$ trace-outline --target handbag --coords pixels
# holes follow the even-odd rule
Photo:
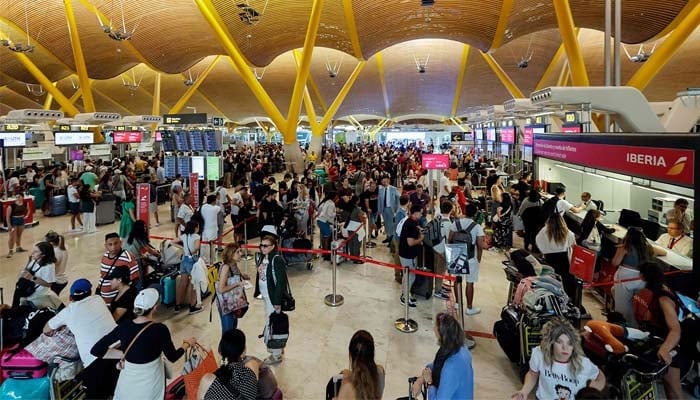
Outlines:
[[[221,313],[224,315],[234,312],[237,318],[241,318],[247,312],[249,305],[244,287],[240,286],[226,292],[221,293],[218,288],[218,281],[216,287],[217,296],[219,303]],[[242,282],[241,275],[232,273],[229,279],[232,279],[231,283],[238,283]]]
[[[23,298],[29,297],[35,293],[37,286],[33,280],[22,277],[20,277],[16,283],[14,298]],[[29,272],[33,277],[38,270],[42,268],[41,264],[36,271],[33,271],[28,262],[25,267],[25,271]],[[34,260],[29,260],[33,263],[32,267],[38,263]]]
[[[184,375],[186,394],[188,399],[193,399],[197,398],[197,394],[202,377],[209,373],[214,373],[219,367],[212,350],[207,351],[200,345],[195,345],[190,353],[190,355],[197,353],[201,360],[192,370]]]
[[[123,353],[122,356],[116,365],[117,370],[123,370],[125,366],[125,358],[130,349],[140,335],[151,326],[154,322],[154,321],[149,322],[144,328],[142,328],[129,344],[126,349]]]

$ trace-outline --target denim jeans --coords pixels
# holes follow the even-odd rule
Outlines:
[[[221,310],[219,307],[219,312],[221,320],[221,324],[222,332],[223,333],[229,330],[237,328],[237,326],[238,322],[234,312],[233,312],[226,314],[222,314]]]

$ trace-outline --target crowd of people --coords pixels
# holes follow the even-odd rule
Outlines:
[[[107,232],[98,274],[71,282],[68,305],[63,306],[59,293],[69,285],[68,256],[63,236],[52,231],[30,249],[30,260],[20,273],[12,307],[60,309],[45,328],[50,333],[66,326],[74,335],[84,368],[83,378],[88,398],[162,398],[165,390],[164,355],[170,363],[182,358],[187,348],[197,345],[197,338],[189,338],[177,349],[167,325],[153,320],[164,293],[152,287],[149,275],[160,268],[161,253],[149,240],[150,225],[136,218],[135,189],[138,182],[151,185],[150,212],[152,226],[160,225],[158,187],[167,186],[175,244],[182,249],[174,309],[196,314],[205,308],[194,284],[197,263],[212,265],[220,258],[214,296],[222,327],[218,352],[225,361],[215,372],[205,375],[199,387],[199,399],[259,398],[263,376],[270,374],[269,366],[284,362],[284,348],[268,348],[269,356],[263,360],[246,356],[246,334],[237,327],[244,312],[246,283],[253,277],[243,273],[238,265],[243,255],[241,230],[234,232],[233,243],[221,244],[225,224],[239,225],[256,216],[260,237],[253,296],[264,303],[263,341],[272,336],[269,315],[280,314],[289,290],[286,262],[279,249],[286,235],[312,240],[318,226],[320,248],[330,250],[335,239],[345,243],[347,253],[360,257],[362,244],[355,231],[365,225],[367,240],[380,239],[404,271],[397,271],[397,281],[403,285],[399,303],[416,308],[418,300],[411,294],[420,279],[412,270],[430,268],[439,275],[429,290],[434,298],[449,301],[453,287],[443,277],[454,258],[455,247],[467,255],[468,272],[460,275],[465,284],[464,314],[471,316],[481,313],[475,294],[481,259],[488,248],[507,253],[522,236],[524,247],[541,256],[562,278],[566,292],[574,299],[577,285],[569,271],[569,253],[576,242],[600,253],[602,237],[608,233],[590,193],[583,193],[578,207],[565,200],[565,189],[558,189],[550,207],[533,185],[531,174],[525,173],[509,186],[496,168],[487,174],[484,162],[470,153],[449,152],[452,168],[433,178],[421,166],[422,148],[367,144],[329,147],[307,155],[308,164],[298,173],[284,171],[284,154],[280,145],[263,145],[223,151],[224,175],[214,186],[203,185],[194,194],[182,175],[167,181],[160,157],[86,161],[76,168],[62,165],[51,168],[30,165],[23,171],[8,172],[2,191],[16,198],[5,219],[10,231],[7,258],[22,251],[22,232],[28,211],[23,193],[39,189],[48,199],[61,192],[68,196],[71,232],[95,233],[95,208],[102,195],[113,194],[120,217],[118,232]],[[532,354],[524,385],[513,397],[525,399],[537,384],[537,398],[553,398],[565,390],[570,398],[586,387],[603,391],[606,377],[582,354],[579,333],[565,320],[553,320],[545,326],[541,345]],[[418,375],[412,389],[415,395],[426,388],[430,399],[459,399],[475,397],[471,351],[474,344],[452,311],[435,316],[434,331],[439,347],[434,359]],[[642,276],[643,281],[615,284],[615,307],[631,325],[637,323],[628,308],[635,292],[645,284],[660,294],[660,314],[672,312],[668,287],[658,285],[652,254],[664,251],[649,244],[641,231],[630,229],[610,262],[620,266],[615,280]],[[368,331],[358,330],[349,343],[349,368],[342,371],[332,392],[337,399],[381,399],[388,371],[375,362],[374,338]],[[680,203],[658,244],[689,255],[685,214]],[[671,365],[666,392],[677,394],[681,382],[675,359],[669,355],[680,339],[676,325],[659,328],[666,339],[660,357]],[[588,211],[577,236],[566,224],[564,213]],[[46,201],[45,215],[52,215],[51,202]],[[561,381],[576,382],[573,386],[560,385]]]

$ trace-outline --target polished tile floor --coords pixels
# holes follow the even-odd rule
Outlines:
[[[345,303],[335,308],[324,305],[324,296],[331,293],[332,272],[329,262],[316,260],[312,272],[300,267],[290,267],[289,274],[296,303],[296,311],[290,313],[291,333],[284,362],[273,368],[286,399],[323,399],[328,378],[348,365],[347,345],[353,333],[359,329],[366,329],[374,336],[376,344],[376,361],[386,367],[387,375],[384,399],[391,399],[407,395],[407,378],[417,374],[427,362],[431,362],[437,349],[432,327],[434,314],[446,308],[446,301],[419,299],[417,309],[411,309],[411,317],[420,325],[417,332],[409,334],[399,332],[394,327],[394,321],[403,316],[404,309],[399,302],[400,285],[395,282],[393,269],[369,264],[357,265],[346,262],[339,265],[337,279],[337,293],[344,295]],[[49,229],[65,234],[69,257],[68,275],[71,281],[83,276],[97,283],[104,234],[118,230],[118,223],[100,226],[96,234],[69,233],[69,217],[39,217],[40,225],[25,230],[23,244],[25,248],[40,240]],[[477,337],[477,345],[473,352],[475,376],[475,393],[478,398],[506,399],[520,387],[515,366],[510,363],[494,339]],[[483,258],[475,303],[483,311],[478,315],[465,317],[465,329],[490,334],[506,300],[507,282],[501,268],[502,254],[487,251]],[[216,309],[209,323],[209,301],[204,312],[193,316],[163,308],[158,311],[158,318],[170,327],[175,343],[179,343],[184,337],[195,336],[203,345],[216,348],[220,335],[220,325]],[[265,346],[257,337],[263,327],[263,303],[254,299],[251,290],[247,293],[252,307],[238,325],[248,337],[248,353],[262,358],[267,356]],[[7,232],[0,234],[0,286],[5,288],[5,301],[9,302],[17,275],[26,262],[25,254],[7,259]],[[173,226],[169,221],[169,205],[159,206],[161,225],[152,228],[152,235],[172,236]],[[387,248],[380,243],[376,249],[367,249],[367,255],[381,261],[391,260]],[[600,305],[587,296],[584,303],[594,315],[599,315]],[[242,269],[255,276],[253,261],[243,264]],[[181,362],[175,365],[174,371],[180,370]],[[62,297],[68,302],[66,289]]]

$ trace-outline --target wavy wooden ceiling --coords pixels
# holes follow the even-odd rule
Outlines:
[[[552,3],[539,0],[513,0],[512,10],[502,10],[502,0],[437,0],[434,7],[420,7],[420,0],[351,1],[359,36],[359,46],[367,64],[336,116],[361,115],[382,117],[386,113],[376,53],[382,52],[389,114],[396,116],[415,114],[450,115],[455,92],[459,92],[458,115],[477,105],[500,103],[510,97],[479,54],[491,48],[502,11],[506,28],[502,47],[492,50],[492,55],[525,94],[533,90],[560,44]],[[72,0],[90,79],[94,79],[96,105],[99,110],[151,114],[155,69],[162,75],[161,114],[167,111],[185,93],[184,76],[189,68],[195,77],[223,50],[192,0]],[[267,66],[261,82],[284,116],[287,112],[296,68],[291,49],[302,48],[312,1],[248,0],[249,5],[264,13],[257,24],[247,25],[239,20],[237,1],[212,0],[226,27],[251,65]],[[31,39],[38,48],[28,56],[69,98],[75,90],[75,67],[62,0],[0,0],[0,31],[15,42],[26,42],[25,7]],[[317,115],[323,115],[322,101],[329,106],[356,64],[342,0],[324,1],[310,74],[319,90],[311,93]],[[203,111],[236,120],[265,114],[225,56],[187,105]],[[698,2],[678,0],[623,2],[623,42],[632,43],[644,42],[667,32],[682,9]],[[692,55],[700,52],[700,34],[696,32],[645,91],[650,100],[668,100],[685,87],[700,86],[700,67]],[[25,83],[36,82],[11,53],[0,46],[0,110],[44,104],[45,96],[29,95]],[[580,39],[592,84],[602,84],[602,33],[583,29]],[[572,10],[578,27],[601,30],[603,20],[603,0],[571,0]],[[102,33],[96,12],[116,28],[121,27],[122,2],[127,30],[137,28],[131,41],[115,42]],[[471,46],[463,87],[455,90],[463,43]],[[133,69],[142,86],[133,93],[122,85],[122,74]],[[430,55],[426,74],[417,74],[414,57],[423,58]],[[534,56],[527,69],[516,68],[516,62],[532,49]],[[324,65],[341,62],[339,76],[330,79]],[[625,60],[623,67],[624,82],[639,66]],[[637,46],[629,46],[630,52],[636,52]]]

